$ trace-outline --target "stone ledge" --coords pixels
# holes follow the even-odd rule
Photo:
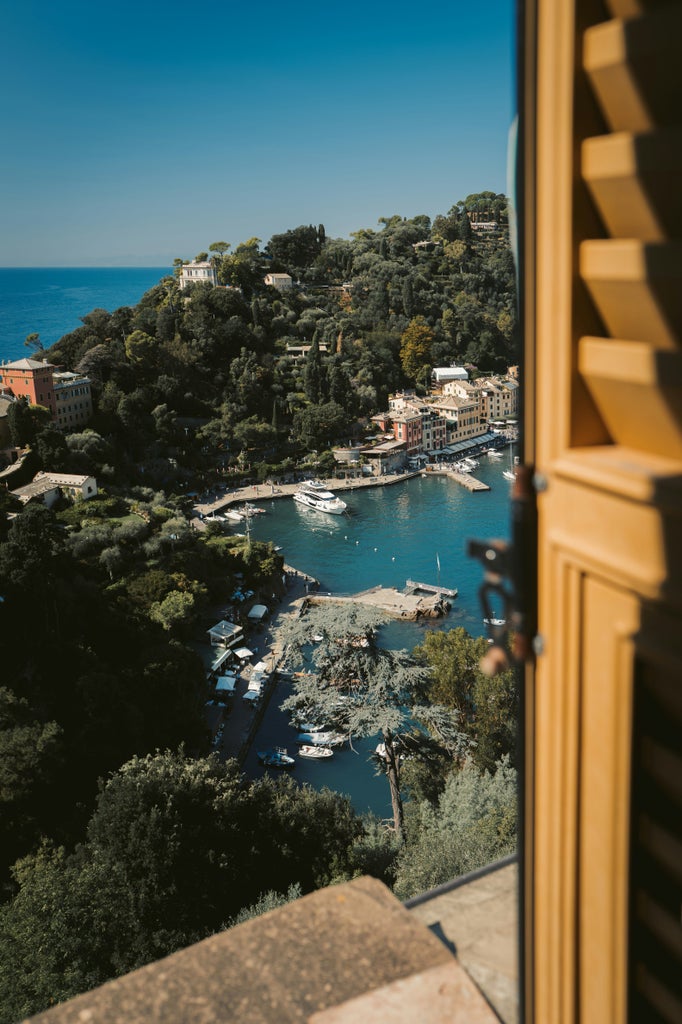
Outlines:
[[[453,949],[459,963],[479,987],[505,1024],[516,1024],[519,1018],[518,941],[518,865],[509,862],[493,866],[470,880],[462,879],[463,884],[438,893],[431,898],[419,898],[409,911]]]
[[[382,1024],[452,1024],[499,1024],[499,1019],[461,966],[455,960],[397,981],[349,1001],[339,1006],[314,1014],[308,1024],[355,1024],[359,1021],[376,1021]]]
[[[215,936],[31,1018],[35,1024],[214,1024],[218,1021],[250,1024],[306,1022],[313,1014],[434,967],[455,963],[450,951],[378,881],[366,877],[320,891]]]

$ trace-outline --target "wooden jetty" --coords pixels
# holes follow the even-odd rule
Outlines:
[[[443,595],[452,598],[456,598],[458,593],[457,589],[451,589],[443,587],[414,581],[410,580],[406,580],[406,588],[411,591],[422,591],[428,593]]]

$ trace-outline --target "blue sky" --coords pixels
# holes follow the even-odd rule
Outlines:
[[[168,265],[174,257],[190,258],[217,239],[236,244],[254,235],[263,240],[300,224],[324,223],[328,237],[345,237],[385,216],[445,213],[458,200],[477,190],[506,191],[506,146],[513,105],[512,36],[513,0],[413,2],[374,0],[339,4],[251,2],[181,3],[176,0],[100,2],[4,0],[0,44],[0,118],[3,156],[0,166],[0,266]]]

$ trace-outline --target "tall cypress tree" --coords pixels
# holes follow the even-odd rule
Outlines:
[[[309,402],[316,404],[322,399],[322,362],[317,337],[314,337],[307,358],[304,374],[305,394]]]

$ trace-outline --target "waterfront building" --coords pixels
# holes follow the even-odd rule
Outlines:
[[[466,398],[451,395],[432,399],[433,405],[446,424],[446,444],[451,445],[461,441],[471,439],[486,433],[486,423],[481,414],[481,405],[478,397]]]
[[[221,620],[209,629],[207,632],[210,638],[211,645],[230,648],[238,642],[242,641],[244,636],[243,632],[243,628],[239,625],[226,620]]]
[[[408,455],[405,442],[399,440],[385,441],[377,445],[360,448],[360,453],[372,468],[373,475],[381,476],[402,470],[407,466]]]
[[[474,387],[480,394],[483,419],[488,421],[508,418],[518,415],[518,385],[516,381],[495,377],[481,378],[474,382]]]
[[[438,450],[445,445],[447,432],[445,419],[429,400],[418,399],[414,391],[397,393],[389,398],[389,414],[393,432],[396,440],[404,441],[407,447],[408,455]]]

